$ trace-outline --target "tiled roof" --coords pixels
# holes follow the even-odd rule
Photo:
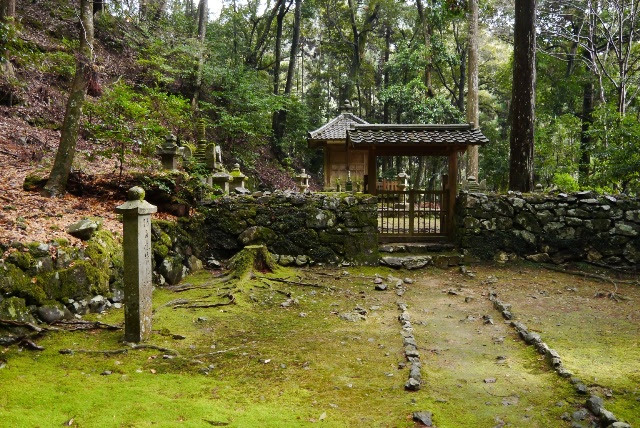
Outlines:
[[[482,145],[490,142],[479,129],[473,128],[471,124],[451,125],[405,125],[385,124],[383,125],[354,125],[348,132],[349,141],[354,146],[383,145]]]
[[[347,136],[347,130],[357,124],[367,124],[366,121],[350,113],[344,112],[326,124],[314,131],[309,132],[308,137],[309,140],[346,140]]]

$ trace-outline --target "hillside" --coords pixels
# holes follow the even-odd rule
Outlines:
[[[169,49],[160,49],[153,29],[105,14],[95,14],[95,50],[102,96],[87,97],[68,195],[51,200],[35,192],[23,190],[24,179],[31,173],[45,178],[51,167],[58,145],[67,96],[75,68],[74,52],[78,36],[77,1],[68,2],[46,1],[42,2],[19,2],[16,9],[18,31],[9,43],[10,59],[15,72],[15,80],[5,75],[0,77],[0,158],[4,179],[0,181],[0,244],[15,241],[45,241],[64,234],[67,226],[85,216],[103,217],[107,230],[118,231],[121,227],[112,210],[122,200],[125,190],[132,182],[132,174],[141,172],[152,175],[160,171],[160,161],[154,157],[155,147],[171,132],[183,141],[195,143],[196,121],[188,106],[189,76],[172,80],[156,73],[160,56],[171,54]],[[266,144],[259,146],[258,162],[249,162],[232,154],[231,145],[243,143],[235,138],[220,141],[214,129],[206,138],[222,144],[227,168],[240,161],[245,173],[253,177],[256,188],[292,188],[291,171],[286,171],[274,159]],[[171,215],[160,213],[160,218]]]

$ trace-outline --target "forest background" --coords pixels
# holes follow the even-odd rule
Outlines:
[[[479,124],[491,143],[480,149],[479,179],[486,179],[489,190],[504,191],[509,185],[510,102],[512,90],[514,5],[508,0],[479,0],[479,32],[469,34],[468,3],[462,0],[315,0],[223,1],[221,11],[212,19],[202,0],[113,0],[93,2],[96,44],[94,69],[98,87],[89,93],[80,125],[81,138],[94,144],[82,155],[114,158],[120,171],[145,164],[168,133],[176,134],[181,142],[196,142],[204,126],[207,139],[222,145],[226,163],[238,162],[265,187],[276,187],[280,177],[303,167],[317,175],[322,170],[322,154],[307,148],[305,135],[336,115],[344,101],[351,100],[355,114],[372,123],[457,123],[466,121],[470,37],[478,42]],[[640,89],[639,0],[566,1],[538,0],[537,5],[537,75],[535,109],[534,181],[569,192],[584,189],[637,194],[640,189],[640,110],[637,96]],[[18,2],[15,19],[2,19],[0,57],[3,67],[0,96],[3,105],[41,106],[43,94],[34,94],[34,76],[46,83],[57,99],[65,97],[77,68],[79,1]],[[434,172],[399,159],[384,166],[389,178],[406,169],[418,186],[426,184]],[[63,123],[59,112],[30,117],[30,125],[59,130]]]

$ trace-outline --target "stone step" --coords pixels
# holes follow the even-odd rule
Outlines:
[[[412,270],[424,268],[429,266],[433,266],[444,269],[455,266],[459,266],[463,264],[463,255],[456,252],[443,252],[443,253],[412,255],[382,256],[379,261],[381,265],[397,269],[405,269]]]
[[[379,252],[384,253],[398,253],[421,254],[437,253],[451,251],[455,249],[454,244],[446,242],[410,242],[406,243],[387,243],[379,245]]]

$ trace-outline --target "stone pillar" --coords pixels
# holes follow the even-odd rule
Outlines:
[[[127,194],[127,202],[117,207],[116,212],[123,215],[124,291],[125,313],[125,342],[140,342],[149,338],[151,333],[152,311],[152,261],[151,238],[151,215],[157,211],[156,206],[150,204],[144,200],[145,192],[141,187],[132,187]]]

